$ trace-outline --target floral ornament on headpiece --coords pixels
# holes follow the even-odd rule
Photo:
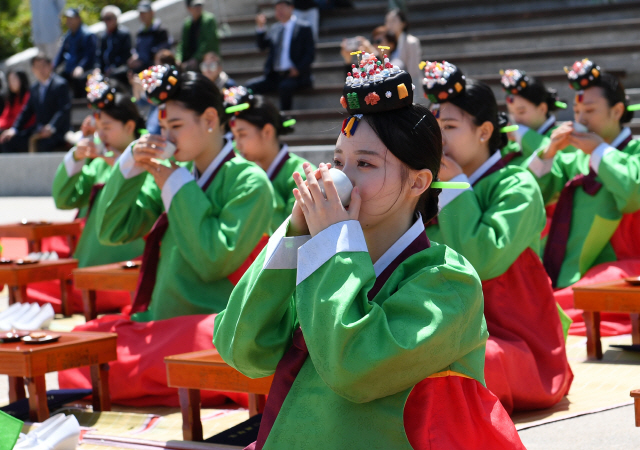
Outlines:
[[[103,109],[107,106],[115,101],[116,89],[109,84],[107,79],[106,79],[98,72],[88,75],[86,88],[87,94],[87,98],[90,107],[98,111]]]
[[[179,86],[180,76],[178,69],[174,66],[166,65],[153,66],[139,73],[140,80],[149,100],[155,105],[159,105],[169,100],[177,91]]]
[[[580,61],[576,61],[570,69],[566,67],[564,68],[571,88],[577,91],[576,96],[576,102],[581,103],[583,99],[584,90],[590,87],[598,84],[601,72],[601,68],[587,58]]]
[[[226,114],[233,114],[238,115],[241,111],[249,109],[251,106],[251,101],[254,99],[253,92],[243,86],[236,86],[224,90],[223,94],[224,96],[224,101],[223,105]]]
[[[502,75],[501,80],[501,85],[507,94],[506,101],[512,104],[514,100],[513,96],[519,94],[523,90],[527,88],[529,82],[529,78],[526,73],[516,69],[508,69],[506,70],[501,70],[500,73]]]
[[[464,91],[466,84],[466,78],[456,66],[446,61],[439,62],[427,61],[420,64],[420,69],[424,71],[423,88],[425,93],[425,97],[430,100],[432,104],[437,104],[449,101]]]

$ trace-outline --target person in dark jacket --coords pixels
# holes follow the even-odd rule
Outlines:
[[[101,20],[105,22],[106,29],[105,33],[101,38],[97,49],[95,67],[101,70],[104,75],[112,79],[116,79],[125,85],[127,82],[127,63],[131,55],[131,37],[129,31],[124,27],[118,25],[118,18],[122,12],[118,7],[111,5],[106,5],[101,12]]]
[[[255,93],[264,94],[277,91],[280,98],[280,110],[291,110],[294,91],[300,88],[312,85],[311,65],[315,57],[315,48],[312,30],[308,23],[298,19],[293,14],[293,2],[289,0],[275,0],[275,17],[278,21],[267,33],[266,26],[266,17],[260,13],[256,18],[258,47],[262,50],[269,49],[269,53],[264,68],[264,75],[247,81],[247,87],[252,89]]]
[[[69,84],[72,88],[76,98],[84,98],[86,95],[85,87],[86,83],[86,75],[94,66],[94,62],[96,50],[96,37],[82,21],[78,8],[69,8],[64,13],[66,24],[69,31],[63,36],[62,45],[53,63],[54,67],[62,77],[66,79]]]
[[[64,142],[64,135],[70,128],[71,100],[68,85],[63,78],[53,73],[53,69],[51,61],[45,53],[40,53],[31,60],[32,73],[38,82],[31,87],[29,99],[11,128],[4,131],[0,137],[0,142],[3,146],[3,151],[14,152],[27,151],[29,140],[35,140],[37,152],[49,152],[57,150]],[[35,126],[31,127],[26,127],[34,115],[36,119]]]
[[[159,50],[171,48],[172,40],[167,30],[161,24],[159,19],[154,18],[154,14],[150,0],[142,0],[138,5],[139,19],[143,26],[137,33],[135,48],[132,56],[129,61],[129,68],[135,72],[139,72],[153,65],[155,55]]]

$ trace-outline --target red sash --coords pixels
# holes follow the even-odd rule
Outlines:
[[[573,179],[566,183],[562,191],[553,215],[547,241],[544,252],[543,263],[545,268],[551,279],[553,287],[558,288],[557,284],[561,268],[565,257],[570,231],[573,212],[573,202],[575,193],[578,188],[582,186],[583,190],[590,196],[595,196],[602,186],[601,182],[596,181],[597,175],[591,168],[587,175],[581,174],[577,175]],[[632,139],[632,135],[628,135],[630,136],[616,147],[619,150],[623,150],[629,143]]]

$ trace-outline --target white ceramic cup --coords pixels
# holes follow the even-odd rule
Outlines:
[[[584,125],[578,122],[574,122],[573,124],[573,128],[576,132],[585,133],[589,132],[588,128]]]
[[[348,177],[341,171],[332,167],[329,172],[332,178],[338,194],[343,206],[349,206],[351,197],[351,193],[353,188],[352,184]],[[323,194],[326,199],[326,194],[324,188],[324,184],[322,178],[318,179],[318,183]]]
[[[166,145],[163,150],[162,154],[158,156],[158,159],[164,159],[162,160],[168,159],[173,156],[176,150],[176,145],[169,141],[166,141]]]

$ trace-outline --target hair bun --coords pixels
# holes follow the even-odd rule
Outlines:
[[[176,67],[171,65],[166,64],[152,66],[145,70],[139,73],[139,77],[142,82],[142,86],[147,94],[147,98],[155,105],[159,105],[167,101],[177,93],[179,87],[180,73]]]
[[[571,88],[575,90],[583,90],[598,84],[602,71],[600,67],[586,57],[584,60],[574,62],[574,63],[571,69],[565,68],[565,72],[567,72],[567,76]]]
[[[415,89],[410,74],[390,63],[387,55],[383,55],[383,61],[379,61],[375,55],[363,52],[358,52],[358,64],[352,64],[352,70],[346,78],[340,103],[347,110],[350,115],[376,113],[393,110],[409,106],[413,103],[413,93]]]
[[[436,62],[427,61],[420,64],[423,71],[424,69],[425,77],[423,80],[423,88],[425,92],[425,96],[433,103],[442,103],[450,100],[460,94],[464,92],[466,85],[466,78],[462,72],[454,65],[446,61]]]
[[[91,108],[101,110],[115,101],[116,89],[108,83],[108,79],[104,78],[101,73],[97,72],[89,75],[87,79],[86,92],[87,90],[87,99]]]

